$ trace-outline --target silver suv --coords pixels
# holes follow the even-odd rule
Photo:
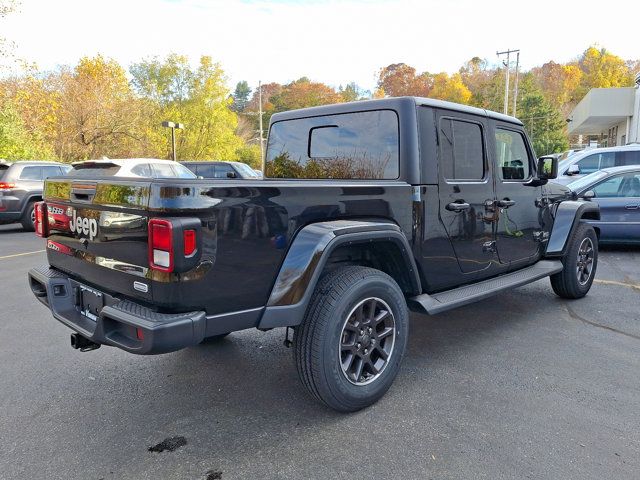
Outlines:
[[[20,161],[13,163],[0,162],[0,224],[20,222],[26,231],[34,231],[34,204],[42,199],[42,193],[45,179],[49,177],[64,175],[70,170],[70,166],[54,162],[36,161]]]

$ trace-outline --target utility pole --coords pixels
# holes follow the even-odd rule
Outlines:
[[[514,118],[516,116],[517,106],[518,91],[519,69],[519,57],[520,53],[518,50],[516,59],[515,76],[514,98],[513,101],[513,114]]]
[[[510,54],[519,52],[519,49],[513,50],[508,49],[508,50],[501,52],[496,52],[497,56],[506,55],[507,57],[506,62],[502,62],[505,66],[505,87],[504,108],[504,114],[508,114],[508,107],[509,85],[510,63]]]
[[[166,128],[171,128],[172,150],[172,155],[173,161],[176,161],[176,153],[175,130],[178,129],[184,129],[184,124],[167,121],[163,121],[161,125]]]
[[[263,123],[262,100],[262,95],[261,82],[260,80],[258,85],[259,93],[259,129],[260,139],[261,161],[261,165],[263,173],[265,172],[265,156],[264,152],[263,133]]]

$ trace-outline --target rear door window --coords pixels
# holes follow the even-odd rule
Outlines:
[[[441,118],[439,126],[440,149],[442,176],[449,181],[478,181],[483,179],[485,174],[484,144],[482,130],[480,124],[447,118]]]
[[[23,168],[19,178],[22,180],[39,181],[43,179],[43,171],[42,167],[38,166],[28,166]]]
[[[339,179],[395,179],[399,177],[399,126],[397,113],[390,110],[358,112],[280,121],[273,124],[270,131],[267,149],[265,176],[274,178]]]

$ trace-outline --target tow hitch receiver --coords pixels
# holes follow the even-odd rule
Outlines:
[[[100,348],[100,344],[95,343],[83,336],[78,333],[71,333],[71,345],[73,349],[78,349],[82,352],[86,352]]]

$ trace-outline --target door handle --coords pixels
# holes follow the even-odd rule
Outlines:
[[[637,210],[639,207],[639,205],[629,204],[630,205],[626,205],[624,208],[628,210]]]
[[[508,208],[515,205],[517,203],[516,202],[507,198],[504,199],[496,201],[496,205],[501,208]]]
[[[470,204],[465,202],[452,202],[448,204],[447,204],[445,208],[449,211],[452,211],[456,213],[459,213],[470,209]]]

